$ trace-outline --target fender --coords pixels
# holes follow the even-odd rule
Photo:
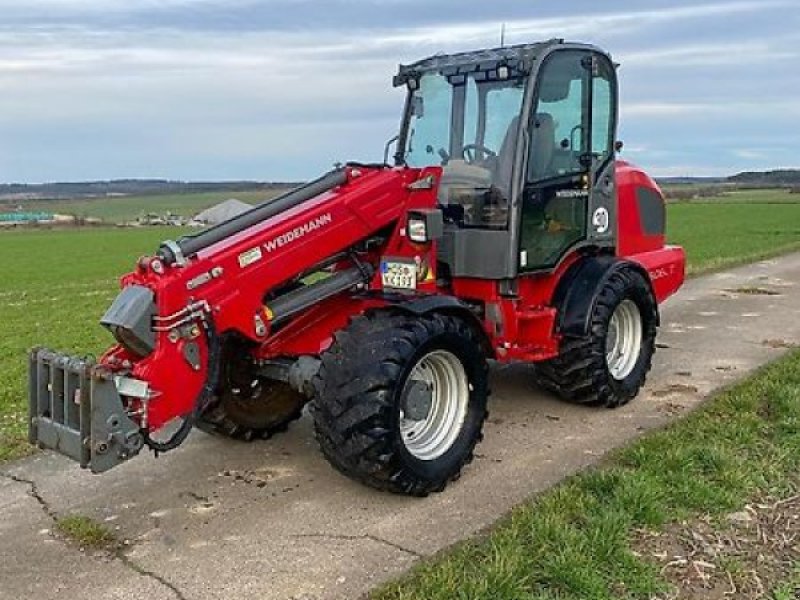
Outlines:
[[[607,255],[587,257],[575,263],[564,273],[555,291],[551,305],[559,308],[558,318],[556,324],[556,332],[566,337],[585,337],[589,335],[590,317],[602,288],[611,276],[623,267],[632,268],[639,272],[647,282],[651,293],[655,297],[650,277],[647,271],[638,263]],[[658,325],[661,316],[657,313]]]
[[[491,341],[479,316],[475,314],[469,305],[455,297],[438,295],[427,295],[411,297],[400,297],[392,295],[384,295],[391,307],[415,317],[420,317],[431,314],[436,313],[460,317],[472,325],[475,331],[479,333],[483,346],[489,358],[494,358],[494,352]]]

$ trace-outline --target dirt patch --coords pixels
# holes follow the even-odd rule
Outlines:
[[[787,341],[782,339],[769,339],[763,341],[762,345],[775,349],[792,349],[798,347],[798,345],[792,342]]]
[[[667,402],[658,408],[663,413],[670,416],[676,416],[685,412],[686,408],[685,406],[677,403]]]
[[[244,484],[253,486],[257,488],[265,488],[270,484],[277,482],[286,478],[294,473],[292,469],[278,468],[258,468],[256,469],[240,470],[226,469],[218,473],[218,477],[229,480],[235,484]]]
[[[800,495],[780,501],[766,501],[746,506],[744,510],[728,514],[718,522],[706,517],[691,522],[671,525],[662,532],[639,532],[634,543],[635,553],[657,563],[663,575],[674,588],[660,599],[752,600],[771,597],[772,590],[792,576],[800,558]]]
[[[781,296],[780,292],[761,287],[755,287],[750,286],[744,287],[724,290],[732,294],[759,296]]]
[[[652,395],[657,398],[661,398],[677,394],[694,394],[699,392],[698,388],[692,385],[682,384],[671,384],[663,388],[653,391]]]

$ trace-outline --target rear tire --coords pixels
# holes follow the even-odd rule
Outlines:
[[[590,335],[585,338],[565,338],[562,342],[559,357],[536,364],[536,377],[540,386],[571,402],[616,408],[625,405],[637,396],[652,365],[658,321],[657,305],[647,281],[639,271],[631,267],[622,267],[611,275],[601,291],[591,314]]]
[[[324,455],[333,466],[347,476],[377,489],[417,496],[443,490],[449,482],[458,478],[464,465],[472,461],[474,446],[482,439],[482,426],[487,414],[488,366],[479,335],[461,319],[437,314],[414,317],[382,311],[354,318],[346,329],[336,334],[334,343],[322,356],[322,365],[315,381],[316,394],[312,406],[316,436]]]

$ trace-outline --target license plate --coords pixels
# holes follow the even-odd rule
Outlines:
[[[381,264],[382,283],[385,288],[404,289],[416,289],[417,285],[417,271],[416,264],[412,262],[383,261]]]

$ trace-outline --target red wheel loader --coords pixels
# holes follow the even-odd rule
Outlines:
[[[489,361],[530,363],[541,386],[570,401],[608,407],[621,407],[637,395],[652,364],[660,304],[684,283],[685,256],[681,248],[665,245],[665,204],[658,186],[641,170],[617,158],[617,69],[609,54],[591,45],[553,41],[431,57],[400,68],[393,83],[408,90],[399,133],[387,147],[382,164],[350,163],[222,224],[160,246],[121,279],[121,292],[101,320],[117,342],[95,362],[37,348],[30,355],[30,442],[71,457],[96,474],[126,462],[147,446],[157,454],[177,448],[193,428],[242,440],[264,439],[284,430],[309,404],[318,442],[327,460],[343,474],[379,489],[419,496],[445,488],[471,459],[487,413]],[[390,144],[395,143],[394,164],[388,164]]]

